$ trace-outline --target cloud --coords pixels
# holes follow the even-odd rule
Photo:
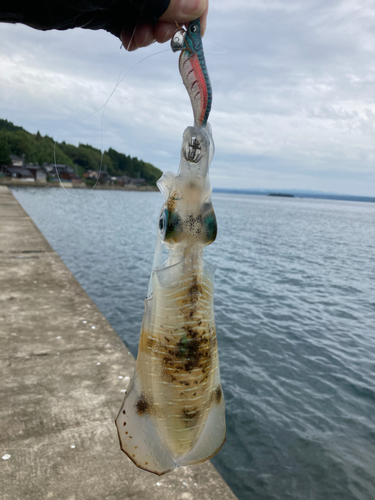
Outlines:
[[[213,87],[213,106],[210,118],[217,148],[211,172],[213,186],[288,188],[288,182],[293,187],[354,194],[373,195],[375,191],[375,102],[374,98],[375,64],[374,6],[362,0],[324,2],[320,0],[302,1],[235,0],[230,3],[217,0],[210,5],[209,23],[205,41],[207,63]],[[120,42],[106,32],[82,30],[40,32],[24,26],[2,24],[0,28],[0,104],[3,116],[31,131],[45,133],[73,143],[87,142],[99,147],[111,147],[151,162],[163,170],[177,170],[183,129],[193,121],[190,103],[177,70],[178,55],[171,53],[168,44],[130,53],[120,50]],[[127,74],[107,104],[103,124],[101,111],[64,132],[66,128],[101,108],[119,80]],[[228,53],[222,53],[216,46],[224,48]]]

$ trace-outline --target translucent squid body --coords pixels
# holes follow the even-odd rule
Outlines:
[[[221,386],[213,304],[214,287],[213,283],[214,267],[203,260],[203,248],[215,241],[217,230],[216,219],[211,200],[211,189],[208,177],[208,171],[214,152],[211,128],[208,122],[208,101],[201,90],[201,97],[189,94],[193,104],[195,126],[187,128],[184,133],[178,175],[168,172],[158,181],[158,186],[165,197],[159,220],[157,241],[154,262],[141,330],[138,355],[135,370],[116,421],[121,448],[138,467],[161,476],[179,466],[193,465],[207,460],[219,451],[225,440],[225,404]],[[188,51],[186,41],[181,43],[180,69],[186,57],[194,57],[194,50]],[[190,24],[186,33],[177,32],[181,38],[188,39],[191,26],[199,26],[199,20]],[[186,76],[181,72],[186,87],[191,89],[191,74]],[[162,245],[168,249],[168,257],[162,261]],[[203,83],[200,89],[208,88]]]

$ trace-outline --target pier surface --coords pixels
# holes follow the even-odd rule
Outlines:
[[[2,500],[42,500],[47,499],[70,500],[154,500],[236,500],[235,496],[210,462],[193,467],[183,468],[161,477],[139,470],[120,450],[114,421],[134,366],[134,358],[95,305],[13,196],[7,187],[0,186],[0,440],[0,488]]]

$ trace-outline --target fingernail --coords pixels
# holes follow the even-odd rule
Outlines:
[[[120,36],[120,38],[125,49],[130,52],[137,49],[137,47],[132,36],[131,38],[127,32],[122,32]]]
[[[138,46],[141,47],[145,47],[143,46],[147,45],[148,34],[147,31],[142,39],[142,40],[137,39],[138,43]]]
[[[154,38],[152,30],[150,30],[145,32],[145,35],[141,43],[139,40],[137,40],[139,48],[140,47],[145,47],[150,45],[154,42]]]
[[[176,30],[176,28],[168,28],[168,29],[161,43],[163,43],[167,41],[169,39],[170,39],[173,34]]]
[[[126,47],[125,47],[129,52],[134,51],[138,49],[138,45],[135,42],[134,38],[129,42],[128,43]]]

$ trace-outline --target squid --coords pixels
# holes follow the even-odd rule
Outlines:
[[[135,369],[116,420],[116,424],[121,448],[137,467],[158,475],[163,475],[179,467],[197,464],[207,460],[217,453],[225,442],[225,403],[221,384],[213,303],[215,267],[203,259],[203,249],[215,240],[217,233],[217,223],[211,199],[211,189],[208,174],[214,151],[211,127],[207,121],[212,101],[212,93],[203,53],[199,18],[189,24],[186,31],[179,28],[172,40],[172,51],[181,51],[179,67],[183,82],[188,91],[194,113],[194,126],[188,126],[184,132],[178,173],[166,172],[156,184],[165,197],[158,223],[156,249],[141,329],[138,353]],[[168,257],[163,260],[163,246],[168,250]]]

